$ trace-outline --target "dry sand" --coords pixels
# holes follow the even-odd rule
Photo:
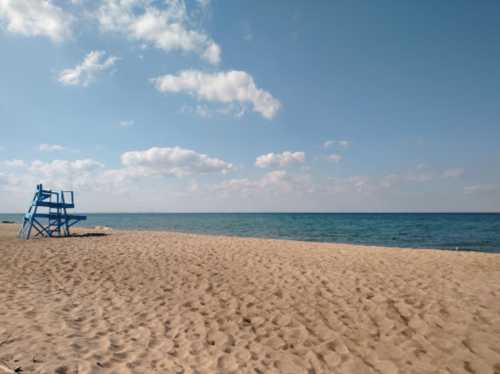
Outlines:
[[[109,236],[21,241],[14,239],[15,225],[0,225],[0,371],[20,367],[27,373],[386,373],[500,373],[500,255],[493,254],[383,248],[158,232],[112,232]]]

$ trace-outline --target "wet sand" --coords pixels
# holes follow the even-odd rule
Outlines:
[[[16,225],[0,225],[0,373],[20,367],[27,373],[354,373],[500,373],[500,254],[404,249],[156,232],[111,231],[110,235],[23,241],[15,239]]]

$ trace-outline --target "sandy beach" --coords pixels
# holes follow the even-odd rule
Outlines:
[[[16,225],[0,225],[0,373],[21,367],[26,373],[308,373],[500,373],[500,255],[482,253],[386,248],[156,232],[111,231],[110,235],[22,241],[15,239]]]

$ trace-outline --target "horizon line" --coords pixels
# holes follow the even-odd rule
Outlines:
[[[413,211],[408,211],[134,211],[104,211],[100,212],[90,211],[79,211],[79,213],[88,214],[500,214],[500,211]],[[25,212],[0,212],[0,214],[11,215],[25,214]]]

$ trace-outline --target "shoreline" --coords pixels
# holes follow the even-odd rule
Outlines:
[[[139,214],[115,214],[89,215],[88,221],[80,223],[89,227],[100,225],[109,226],[119,230],[141,230],[168,231],[175,230],[179,232],[218,235],[296,240],[303,241],[375,246],[471,251],[477,251],[489,253],[500,253],[500,214],[434,214],[426,215],[409,213],[403,214],[371,214],[365,215],[339,214],[291,214],[287,213],[253,214],[184,214]],[[17,220],[5,215],[5,219]]]
[[[326,245],[338,247],[345,247],[346,249],[359,248],[363,248],[375,250],[385,249],[394,250],[437,251],[442,251],[454,253],[479,253],[495,255],[499,255],[500,251],[485,251],[478,249],[462,249],[415,247],[390,246],[359,243],[335,242],[293,239],[285,238],[263,237],[246,236],[225,234],[209,233],[205,233],[159,229],[117,229],[106,226],[97,226],[93,227],[87,226],[77,226],[72,228],[72,233],[77,233],[79,232],[89,234],[96,232],[100,234],[110,235],[113,233],[131,234],[136,233],[161,233],[198,236],[203,237],[214,237],[233,238],[277,241],[308,244]],[[0,229],[2,225],[14,225],[19,227],[19,223],[0,223]],[[60,239],[56,237],[47,239]]]
[[[283,238],[247,236],[212,233],[205,233],[184,231],[180,231],[160,229],[117,229],[103,225],[100,230],[106,233],[110,233],[114,232],[119,233],[136,233],[147,232],[154,233],[161,232],[173,234],[180,234],[200,236],[236,238],[247,239],[270,240],[289,242],[293,242],[319,244],[347,247],[368,247],[372,249],[416,250],[419,251],[443,251],[455,253],[459,252],[482,253],[495,255],[500,253],[500,251],[486,251],[478,249],[469,249],[457,248],[459,249],[441,248],[391,246],[361,243],[333,242],[309,240],[304,240]],[[96,227],[82,226],[78,226],[76,230],[89,230],[87,231],[98,230]]]

